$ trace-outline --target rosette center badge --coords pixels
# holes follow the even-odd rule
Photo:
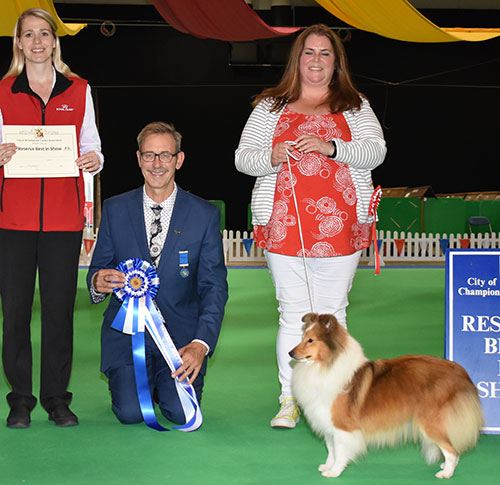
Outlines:
[[[122,302],[126,296],[134,298],[140,298],[147,295],[152,299],[156,296],[159,286],[159,277],[154,267],[149,263],[145,261],[137,259],[130,259],[123,262],[116,268],[124,273],[126,279],[124,288],[119,289],[115,289],[115,294]]]

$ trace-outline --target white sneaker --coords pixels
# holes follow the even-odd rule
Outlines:
[[[271,427],[276,428],[294,428],[300,419],[300,413],[299,408],[297,402],[295,398],[289,397],[290,398],[285,398],[281,405],[280,409],[277,415],[272,419],[270,423]]]

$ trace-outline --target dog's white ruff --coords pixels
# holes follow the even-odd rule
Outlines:
[[[314,432],[325,439],[328,452],[327,461],[318,468],[324,477],[336,477],[340,475],[350,461],[366,451],[366,443],[361,431],[347,432],[335,428],[331,420],[331,406],[336,396],[343,392],[346,385],[348,385],[357,369],[367,361],[360,344],[349,335],[346,346],[331,367],[324,368],[318,363],[314,362],[311,364],[301,361],[295,364],[292,380],[293,393],[303,410],[305,416]]]

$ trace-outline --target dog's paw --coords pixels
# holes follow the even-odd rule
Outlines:
[[[452,472],[448,472],[444,470],[442,470],[435,474],[436,479],[437,478],[444,479],[448,479],[452,477],[453,475],[453,470]]]
[[[453,475],[457,465],[459,461],[459,457],[453,456],[448,458],[440,465],[441,471],[440,471],[434,475],[438,478],[445,479],[451,478]]]
[[[343,468],[341,469],[337,468],[334,466],[335,467],[328,468],[322,471],[322,473],[321,473],[323,477],[331,478],[335,478],[340,476],[342,473],[344,469]]]
[[[330,452],[325,463],[319,465],[318,468],[319,471],[322,472],[327,470],[333,468],[333,467],[335,463],[333,456]]]

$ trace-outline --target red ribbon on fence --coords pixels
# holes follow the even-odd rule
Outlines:
[[[401,256],[405,243],[405,239],[394,239],[394,240],[399,257],[400,256]]]
[[[470,239],[466,238],[462,238],[461,240],[460,238],[460,247],[466,249],[470,247]]]
[[[83,238],[85,250],[87,255],[89,255],[93,246],[95,242],[95,239],[85,238],[84,239]]]
[[[382,194],[382,190],[380,184],[374,191],[372,195],[369,207],[369,215],[373,217],[372,228],[372,241],[374,246],[375,254],[375,273],[376,275],[380,273],[380,261],[379,250],[377,242],[376,230],[377,210]]]

